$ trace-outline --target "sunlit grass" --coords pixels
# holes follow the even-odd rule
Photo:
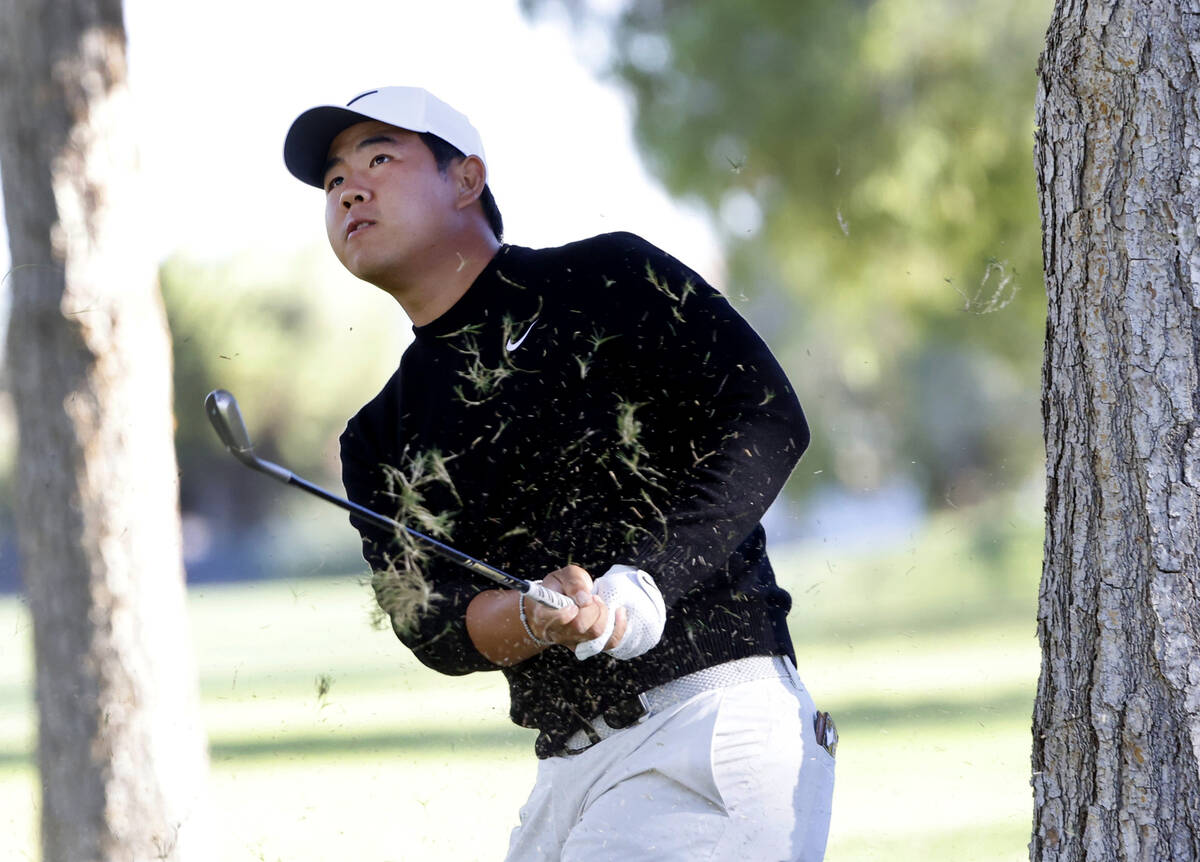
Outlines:
[[[370,628],[370,592],[357,577],[194,588],[189,599],[200,670],[204,720],[210,736],[215,858],[222,860],[481,860],[501,858],[518,809],[533,780],[532,732],[510,725],[503,679],[494,673],[446,679],[418,665],[389,632]],[[1038,658],[1033,622],[1039,541],[1030,525],[1012,524],[989,554],[963,517],[933,523],[908,545],[878,553],[847,554],[814,547],[776,556],[779,576],[794,594],[793,626],[802,675],[821,707],[834,713],[842,735],[828,860],[1016,860],[1025,858],[1030,820],[1029,729]],[[27,617],[17,599],[0,602],[0,859],[34,858],[36,816]]]

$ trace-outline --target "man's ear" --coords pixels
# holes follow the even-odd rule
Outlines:
[[[453,173],[457,188],[458,199],[457,204],[460,209],[470,205],[480,198],[486,185],[486,166],[477,156],[471,155],[455,163]]]

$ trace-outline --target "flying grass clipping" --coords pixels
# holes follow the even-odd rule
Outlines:
[[[396,531],[387,566],[372,573],[371,586],[376,598],[376,606],[372,613],[372,624],[380,628],[387,619],[398,633],[415,631],[421,617],[429,613],[435,603],[444,597],[433,589],[423,571],[429,560],[430,554],[426,547],[404,531]],[[415,525],[424,533],[439,538],[448,538],[452,524],[450,512],[434,514],[424,504],[426,486],[437,483],[448,489],[458,499],[446,465],[449,459],[435,450],[404,458],[407,470],[384,465],[388,493],[397,508],[396,521]]]

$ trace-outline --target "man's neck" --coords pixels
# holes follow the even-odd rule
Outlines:
[[[464,295],[495,255],[500,247],[499,241],[489,234],[461,236],[430,252],[419,273],[404,279],[399,283],[377,285],[397,299],[414,326],[423,326],[435,320],[448,310]]]

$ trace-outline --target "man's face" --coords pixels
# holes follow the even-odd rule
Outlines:
[[[324,180],[326,196],[326,228],[331,247],[342,264],[355,276],[388,289],[388,284],[401,284],[435,260],[459,212],[456,205],[455,184],[452,171],[444,175],[438,171],[433,154],[417,134],[375,121],[356,124],[339,133],[330,146]]]

